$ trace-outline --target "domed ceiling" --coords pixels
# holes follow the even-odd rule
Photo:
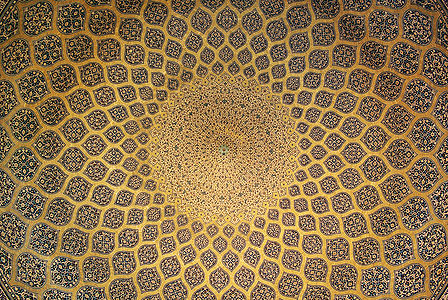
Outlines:
[[[110,299],[114,300],[199,299],[304,299],[309,300],[406,299],[439,299],[448,296],[448,26],[446,5],[435,0],[161,0],[0,1],[0,299]]]

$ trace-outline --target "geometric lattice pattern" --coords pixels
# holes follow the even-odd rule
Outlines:
[[[448,12],[443,0],[85,0],[79,2],[48,0],[0,0],[0,299],[110,299],[114,300],[199,299],[445,299],[448,295]]]

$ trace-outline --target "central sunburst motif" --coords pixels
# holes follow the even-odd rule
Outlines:
[[[157,139],[155,160],[159,168],[159,174],[165,181],[166,191],[171,194],[171,198],[177,200],[180,207],[195,216],[201,216],[206,220],[236,221],[250,218],[272,203],[276,197],[284,193],[284,187],[291,182],[291,174],[297,166],[290,158],[295,157],[297,150],[294,145],[297,140],[293,125],[288,116],[288,110],[284,109],[277,98],[270,95],[268,88],[246,81],[241,77],[221,76],[198,81],[193,85],[184,87],[180,93],[172,95],[170,102],[164,107],[164,112],[153,132]]]

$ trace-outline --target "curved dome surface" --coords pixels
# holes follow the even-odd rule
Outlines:
[[[448,295],[448,9],[442,0],[95,0],[76,1],[36,0],[0,0],[0,299],[110,299],[114,300],[197,299],[445,299]]]

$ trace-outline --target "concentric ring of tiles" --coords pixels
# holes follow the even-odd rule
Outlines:
[[[448,200],[448,24],[444,18],[445,6],[433,0],[320,0],[301,1],[271,0],[202,0],[144,1],[140,0],[24,1],[0,1],[0,296],[16,299],[356,299],[437,298],[446,292],[448,273],[447,238]]]

